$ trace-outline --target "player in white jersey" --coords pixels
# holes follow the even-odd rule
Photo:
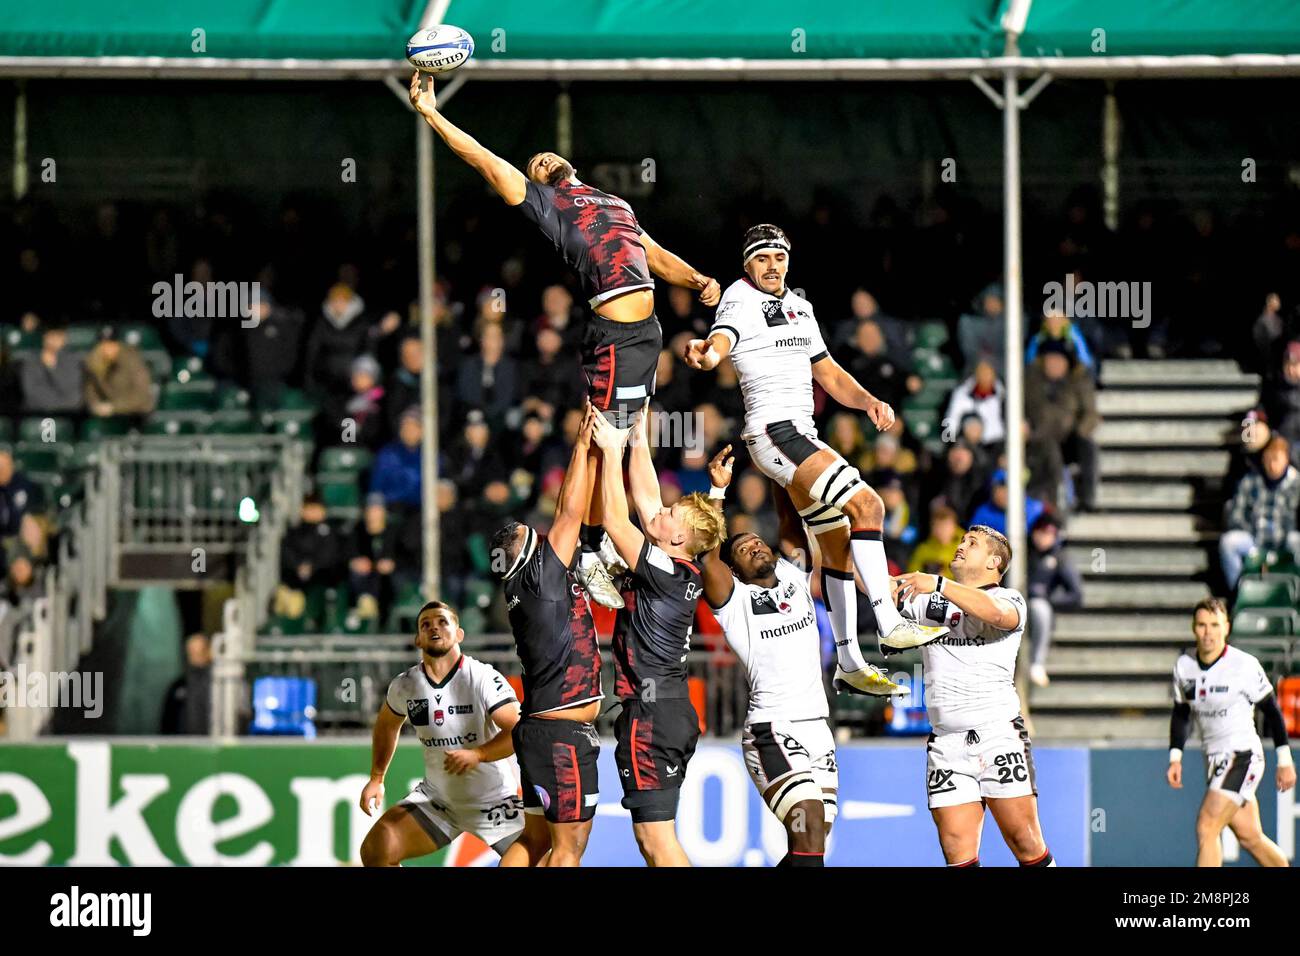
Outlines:
[[[406,798],[385,812],[367,834],[360,850],[365,866],[393,866],[444,847],[463,832],[476,834],[502,857],[502,866],[525,866],[540,859],[550,847],[544,823],[533,824],[524,840],[525,821],[511,734],[519,718],[519,702],[511,686],[495,668],[462,654],[459,646],[465,635],[453,609],[436,600],[425,605],[418,614],[416,645],[421,651],[421,662],[394,678],[376,720],[373,734],[371,774],[361,796],[361,808],[369,815],[384,802],[384,781],[404,723],[409,719],[424,749],[425,777]]]
[[[992,528],[976,525],[963,536],[950,566],[954,579],[917,572],[895,579],[902,613],[912,619],[948,624],[950,633],[922,647],[926,707],[933,731],[927,743],[927,798],[948,866],[978,866],[985,807],[991,812],[1008,847],[1022,866],[1056,866],[1042,835],[1037,810],[1037,790],[1030,742],[1014,683],[1015,664],[1026,622],[1026,601],[1018,591],[999,585],[1012,556],[1006,537]]]
[[[1207,790],[1197,818],[1198,866],[1222,866],[1221,833],[1225,826],[1230,827],[1241,845],[1262,866],[1287,867],[1286,855],[1263,832],[1255,792],[1266,769],[1262,744],[1256,730],[1255,713],[1258,708],[1273,738],[1277,754],[1276,787],[1283,792],[1295,786],[1296,776],[1285,721],[1267,676],[1256,658],[1226,643],[1230,628],[1226,607],[1219,599],[1209,598],[1197,603],[1192,624],[1197,649],[1181,653],[1174,667],[1170,754],[1167,780],[1174,789],[1182,786],[1182,754],[1193,718],[1199,731],[1206,760]]]
[[[754,465],[788,492],[797,510],[817,539],[823,555],[823,595],[834,630],[838,664],[833,683],[837,690],[885,696],[897,692],[878,669],[868,666],[857,643],[855,567],[874,608],[881,644],[899,649],[919,646],[947,631],[903,619],[894,606],[882,532],[884,509],[880,497],[842,457],[818,438],[813,418],[813,379],[842,405],[864,411],[880,431],[891,427],[894,409],[870,394],[829,355],[810,302],[786,286],[791,244],[781,229],[766,223],[749,229],[741,251],[745,275],[723,293],[708,340],[691,340],[684,356],[689,367],[711,369],[730,356],[738,375],[745,405],[744,439]]]
[[[754,783],[770,809],[787,831],[788,852],[778,866],[813,867],[824,866],[825,844],[837,812],[838,771],[821,668],[820,637],[811,589],[812,558],[804,527],[786,491],[772,483],[779,523],[779,554],[753,533],[734,534],[710,554],[704,566],[704,592],[729,644],[745,668],[749,685],[749,706],[742,739],[743,758]],[[730,484],[730,460],[725,468],[709,473],[717,496]]]

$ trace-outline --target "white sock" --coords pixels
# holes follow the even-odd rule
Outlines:
[[[854,671],[866,669],[866,663],[858,643],[857,624],[857,599],[855,583],[852,573],[822,568],[822,586],[823,600],[830,618],[835,640],[835,648],[839,665],[844,671]]]
[[[880,530],[855,530],[851,534],[851,551],[854,564],[864,583],[876,617],[878,633],[882,636],[887,635],[903,620],[892,600],[890,574]]]

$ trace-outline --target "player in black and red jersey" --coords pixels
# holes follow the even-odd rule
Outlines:
[[[698,491],[664,508],[649,450],[644,415],[639,416],[629,462],[630,489],[642,530],[631,523],[620,464],[628,434],[598,415],[593,417],[592,439],[604,456],[601,484],[607,533],[629,570],[620,580],[625,607],[617,613],[612,644],[616,677],[615,691],[623,706],[615,724],[617,764],[624,792],[622,805],[630,811],[638,847],[650,866],[690,866],[675,834],[675,820],[679,791],[700,733],[699,719],[688,695],[687,660],[696,606],[703,592],[703,580],[695,557],[718,546],[726,530],[722,514]],[[715,456],[710,470],[721,465]]]
[[[551,851],[547,866],[577,866],[585,849],[598,799],[597,760],[600,746],[594,725],[602,695],[596,630],[584,591],[578,586],[572,571],[584,511],[592,422],[598,415],[589,405],[560,494],[557,513],[549,534],[542,537],[532,528],[513,521],[494,535],[493,550],[510,560],[503,576],[509,620],[524,671],[523,710],[513,733],[514,749],[521,771],[524,808],[530,822],[544,815],[549,832]],[[529,845],[545,848],[526,826],[525,837],[533,837]]]
[[[654,275],[672,284],[698,291],[704,305],[716,305],[720,296],[719,284],[655,242],[641,227],[627,201],[581,182],[568,160],[549,150],[531,156],[523,172],[488,150],[438,112],[431,79],[427,90],[421,88],[421,73],[415,73],[410,84],[410,102],[455,153],[477,171],[508,204],[515,207],[548,238],[577,275],[593,313],[583,338],[582,359],[588,382],[590,401],[616,426],[624,429],[654,391],[656,364],[662,348],[662,329],[654,313]],[[608,607],[621,607],[620,599],[597,556],[602,538],[597,467],[590,472],[592,497],[582,535],[583,551],[578,574],[594,599]]]

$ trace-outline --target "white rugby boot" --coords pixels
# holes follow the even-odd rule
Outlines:
[[[610,574],[602,562],[600,555],[594,552],[582,552],[576,572],[577,579],[596,603],[608,608],[621,609],[625,607],[625,602],[614,584]]]
[[[913,621],[901,620],[888,634],[880,636],[880,644],[895,649],[908,649],[922,646],[949,634],[949,627],[945,625],[935,626],[923,625]]]
[[[882,669],[868,663],[864,669],[853,671],[846,671],[837,664],[832,684],[835,690],[842,693],[884,697],[910,695],[910,688],[893,682],[887,677]]]

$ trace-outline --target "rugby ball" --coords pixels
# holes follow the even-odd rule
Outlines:
[[[469,33],[457,27],[449,25],[441,25],[431,29],[420,30],[406,42],[406,58],[417,70],[432,74],[442,74],[458,68],[472,56],[475,42]]]

